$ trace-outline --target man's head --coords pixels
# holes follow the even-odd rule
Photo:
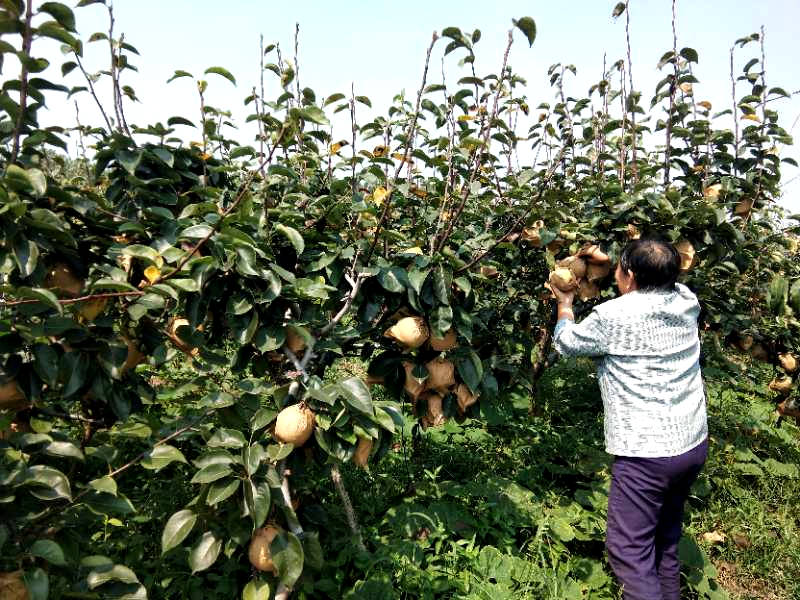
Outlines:
[[[618,267],[617,281],[620,286],[620,291],[624,293],[634,288],[623,290],[624,284],[620,285],[620,277],[632,274],[636,289],[649,290],[662,289],[667,290],[672,289],[677,280],[680,270],[680,256],[674,246],[664,239],[657,237],[648,237],[629,242],[622,252]]]

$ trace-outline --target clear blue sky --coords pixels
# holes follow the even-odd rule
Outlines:
[[[300,80],[320,97],[339,91],[347,93],[353,81],[357,93],[371,96],[375,110],[383,112],[394,94],[404,89],[412,95],[419,84],[426,49],[433,31],[456,25],[465,31],[482,30],[482,38],[476,47],[478,74],[498,71],[512,17],[532,16],[539,32],[532,49],[517,30],[510,60],[514,70],[527,78],[530,106],[553,99],[545,74],[550,63],[574,64],[579,71],[568,93],[581,98],[600,77],[604,51],[611,62],[625,55],[624,16],[615,22],[610,15],[616,0],[541,0],[485,2],[440,0],[391,2],[358,0],[275,2],[264,0],[115,0],[116,30],[142,54],[133,61],[140,71],[122,81],[134,87],[143,104],[128,108],[128,121],[143,125],[177,114],[197,118],[196,90],[187,78],[165,85],[176,68],[200,74],[208,67],[218,65],[229,69],[239,82],[236,88],[220,77],[209,75],[208,103],[232,110],[243,127],[246,112],[242,100],[258,82],[259,35],[264,34],[265,43],[279,41],[285,57],[292,58],[295,22],[300,24]],[[797,46],[800,0],[677,0],[678,45],[696,48],[700,55],[695,96],[713,102],[715,111],[731,106],[728,51],[734,40],[766,26],[768,83],[793,91],[800,89]],[[671,0],[630,0],[634,84],[648,102],[656,82],[665,75],[655,69],[660,56],[671,47]],[[81,37],[107,29],[107,16],[101,4],[76,10]],[[106,68],[107,48],[98,41],[85,47],[89,69]],[[54,122],[74,124],[74,106],[50,98]],[[800,115],[800,96],[778,106],[788,130]],[[797,180],[788,185],[784,205],[800,213],[800,187]],[[88,95],[80,95],[82,121],[100,121]],[[441,81],[440,53],[433,61],[431,79]],[[446,66],[450,83],[461,77],[453,60]],[[43,53],[58,67],[62,58],[52,51]],[[77,71],[68,77],[68,84],[81,85]],[[783,152],[800,160],[800,147]],[[739,55],[745,58],[757,50],[752,44]],[[795,170],[787,166],[785,178],[796,177]]]

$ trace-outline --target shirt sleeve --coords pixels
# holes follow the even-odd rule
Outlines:
[[[595,357],[607,354],[608,350],[608,338],[600,316],[594,309],[582,322],[576,323],[569,319],[559,319],[554,332],[554,347],[563,356],[584,356]]]

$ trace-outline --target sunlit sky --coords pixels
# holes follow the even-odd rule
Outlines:
[[[143,126],[178,114],[197,121],[199,110],[195,85],[187,78],[165,83],[177,68],[199,75],[210,66],[224,66],[238,79],[236,88],[220,76],[209,74],[208,104],[233,111],[244,143],[252,143],[252,131],[244,125],[244,99],[259,82],[259,36],[263,34],[266,44],[279,41],[284,57],[293,59],[295,23],[299,23],[299,60],[301,85],[315,89],[318,99],[335,92],[349,93],[350,87],[372,99],[374,111],[384,113],[394,95],[403,90],[413,96],[420,83],[425,54],[432,32],[453,25],[470,32],[479,28],[483,35],[476,47],[478,75],[498,71],[512,18],[532,16],[539,32],[532,49],[517,30],[509,58],[513,69],[528,80],[529,105],[553,99],[545,71],[554,62],[576,65],[578,72],[568,83],[567,94],[582,98],[601,76],[604,52],[610,62],[625,56],[625,17],[615,20],[610,16],[616,0],[522,1],[476,2],[471,0],[339,1],[270,2],[265,0],[115,0],[116,31],[141,52],[132,61],[139,73],[127,72],[122,83],[133,86],[142,103],[127,106],[128,121]],[[765,27],[767,83],[793,92],[800,89],[797,46],[800,0],[677,0],[678,47],[694,47],[701,57],[695,71],[700,83],[695,85],[696,98],[713,102],[714,112],[730,107],[729,50],[735,40]],[[672,46],[672,0],[630,0],[631,34],[634,84],[647,105],[657,82],[666,74],[655,69],[659,59]],[[83,93],[67,101],[57,95],[49,95],[50,114],[42,121],[68,126],[75,125],[74,99],[78,101],[82,123],[100,123],[100,116],[89,95]],[[106,8],[98,4],[76,10],[79,31],[84,41],[91,33],[109,29]],[[781,112],[784,127],[796,136],[800,130],[800,95],[772,106]],[[800,212],[800,188],[797,170],[787,165],[784,171],[785,195],[782,203],[794,212]],[[85,46],[87,70],[106,69],[108,51],[103,42]],[[59,66],[66,58],[45,43],[37,53],[51,59],[51,79],[60,79]],[[454,53],[444,65],[449,84],[462,76]],[[434,55],[429,81],[442,82],[441,45]],[[752,44],[737,53],[737,71],[759,48]],[[267,76],[267,96],[277,96],[278,85],[273,76]],[[781,156],[800,160],[800,147],[783,149]],[[77,69],[65,79],[68,86],[83,84]],[[99,82],[102,98],[110,98],[106,79]],[[367,108],[359,109],[361,123],[371,116]]]

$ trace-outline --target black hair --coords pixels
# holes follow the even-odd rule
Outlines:
[[[680,270],[681,261],[679,253],[669,241],[659,236],[652,236],[630,241],[623,250],[620,259],[620,266],[622,270],[632,272],[638,289],[647,290],[671,290],[676,283]]]

